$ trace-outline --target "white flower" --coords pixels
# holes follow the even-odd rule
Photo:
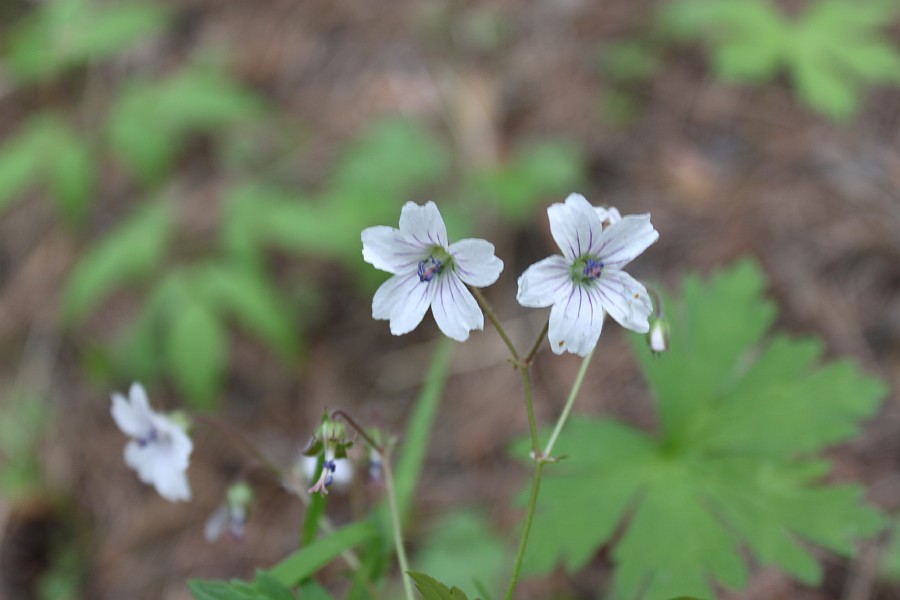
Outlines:
[[[113,392],[111,413],[119,428],[132,439],[125,447],[124,456],[126,464],[137,472],[141,481],[153,485],[162,497],[173,502],[190,499],[191,493],[186,474],[193,445],[183,427],[166,416],[157,413],[150,408],[145,390],[142,385],[135,383],[130,387],[128,399],[117,392]]]
[[[548,336],[553,351],[558,354],[568,351],[583,356],[594,348],[600,336],[605,312],[626,328],[644,334],[649,330],[648,319],[652,311],[652,303],[644,286],[621,269],[658,239],[658,232],[651,226],[649,214],[626,216],[604,228],[598,211],[580,194],[570,194],[564,204],[556,203],[548,208],[551,233],[563,254],[549,257],[529,267],[519,279],[517,299],[524,307],[551,307]]]
[[[445,335],[457,341],[467,340],[470,331],[483,329],[483,314],[475,299],[465,286],[484,287],[496,282],[504,263],[494,255],[494,245],[482,239],[466,239],[450,244],[443,220],[435,204],[430,201],[423,206],[408,201],[402,208],[398,229],[385,226],[370,227],[362,232],[363,258],[378,269],[394,274],[377,291],[373,300],[373,319],[390,320],[391,334],[400,335],[410,332],[419,324],[430,306],[438,326]]]

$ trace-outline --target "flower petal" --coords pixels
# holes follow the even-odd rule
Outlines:
[[[147,484],[153,485],[162,497],[173,502],[190,499],[190,490],[186,475],[185,469],[175,467],[172,455],[172,448],[165,444],[149,444],[141,447],[137,442],[133,441],[126,445],[124,455],[126,464],[136,471],[140,480]]]
[[[570,194],[564,204],[556,203],[548,207],[548,215],[552,236],[570,264],[578,258],[592,251],[598,241],[602,232],[602,227],[599,217],[593,208],[581,194]]]
[[[585,286],[573,286],[569,296],[554,304],[550,314],[548,336],[553,352],[559,354],[568,351],[584,357],[596,346],[601,333],[604,315],[603,310],[594,290]]]
[[[439,246],[446,249],[449,245],[445,224],[435,203],[429,200],[423,207],[411,201],[405,204],[402,209],[399,224],[400,229],[409,239],[425,246]]]
[[[382,320],[389,319],[392,335],[400,335],[410,332],[421,322],[431,303],[435,289],[433,282],[422,282],[414,271],[408,275],[397,275],[389,279],[378,288],[373,299],[373,318]]]
[[[364,260],[378,269],[394,274],[400,273],[415,269],[418,262],[427,257],[429,253],[426,245],[414,242],[398,229],[385,226],[376,226],[365,229],[361,235],[363,247],[362,251]]]
[[[528,267],[518,280],[518,286],[517,299],[520,304],[527,307],[547,307],[569,294],[573,285],[568,264],[562,255],[554,255],[538,262]]]
[[[650,221],[650,213],[639,215],[629,215],[622,218],[622,220],[609,226],[604,232],[596,254],[603,263],[605,267],[622,268],[639,255],[659,238],[659,234],[653,227]]]
[[[143,437],[151,431],[153,426],[152,419],[152,412],[145,407],[144,409],[129,402],[122,394],[116,392],[112,394],[112,401],[111,414],[120,430],[130,437]]]
[[[647,333],[649,329],[649,317],[653,309],[651,300],[645,287],[626,272],[613,269],[604,269],[600,278],[594,283],[604,308],[614,320],[627,329],[640,333]]]
[[[494,255],[494,245],[482,239],[464,239],[450,245],[449,252],[453,258],[456,272],[464,283],[477,287],[483,287],[493,284],[498,278],[503,268],[503,261]]]
[[[470,330],[483,330],[484,320],[483,314],[474,297],[465,287],[459,277],[452,273],[439,279],[435,296],[432,303],[432,311],[437,324],[443,333],[452,339],[462,342],[468,338]]]

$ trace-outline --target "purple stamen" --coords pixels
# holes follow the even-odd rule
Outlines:
[[[592,258],[587,258],[584,265],[583,274],[589,281],[596,280],[601,274],[604,264],[600,261],[596,261]]]
[[[442,262],[431,256],[428,257],[428,258],[419,262],[417,272],[421,282],[428,282],[432,280],[434,276],[440,273],[443,267]]]
[[[136,440],[138,444],[141,448],[145,447],[150,444],[156,442],[158,438],[158,433],[154,427],[147,436],[138,438]]]

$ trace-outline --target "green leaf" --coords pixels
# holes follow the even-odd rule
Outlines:
[[[296,585],[313,574],[319,569],[345,551],[370,539],[376,534],[375,530],[368,521],[360,521],[343,527],[323,538],[293,553],[268,571],[270,575],[286,586]]]
[[[93,156],[87,144],[74,135],[68,128],[60,128],[54,131],[54,135],[49,141],[52,151],[47,153],[48,185],[54,196],[62,214],[69,222],[76,223],[83,221],[87,211],[89,199],[94,189],[94,171]]]
[[[160,201],[144,207],[95,246],[77,263],[68,279],[62,297],[62,309],[64,317],[69,320],[78,320],[94,309],[112,292],[124,283],[147,275],[159,264],[166,254],[168,241],[174,225],[173,218],[167,205]]]
[[[373,202],[372,198],[388,198],[409,194],[418,188],[432,182],[446,172],[449,159],[447,151],[434,136],[423,127],[411,121],[395,119],[386,119],[375,124],[347,148],[331,178],[330,185],[336,196],[348,195],[358,198],[362,203]]]
[[[415,572],[406,573],[415,581],[417,589],[422,595],[424,600],[468,600],[468,597],[459,589],[455,587],[451,589],[445,585],[426,574]]]
[[[856,486],[822,484],[830,465],[815,455],[830,445],[858,436],[861,420],[872,416],[887,391],[883,383],[860,373],[852,364],[842,361],[821,364],[819,343],[764,336],[773,319],[772,305],[762,298],[763,279],[757,266],[745,261],[705,281],[689,276],[683,283],[680,299],[665,302],[671,326],[670,351],[654,358],[641,337],[633,343],[658,404],[661,432],[653,435],[610,421],[575,419],[559,440],[558,453],[569,458],[547,467],[526,561],[529,570],[545,573],[561,562],[570,572],[580,569],[621,530],[611,555],[616,564],[612,597],[664,600],[676,593],[711,599],[717,586],[740,590],[747,582],[746,552],[762,564],[774,566],[808,585],[818,585],[823,572],[808,547],[812,543],[844,556],[853,556],[856,541],[875,534],[885,525],[881,513],[863,503],[863,490]],[[527,453],[528,440],[522,440],[515,451]]]
[[[531,216],[531,210],[536,204],[545,202],[549,198],[560,196],[578,185],[583,180],[584,158],[580,150],[574,145],[559,142],[540,144],[528,147],[514,155],[508,163],[475,172],[468,184],[467,196],[495,207],[500,216],[522,223]]]
[[[108,134],[112,148],[132,171],[145,183],[154,183],[165,173],[188,135],[195,132],[219,133],[236,124],[250,120],[260,114],[262,105],[258,98],[218,70],[201,66],[192,66],[162,81],[135,81],[120,96],[112,111],[108,126]]]
[[[287,307],[271,284],[263,274],[249,267],[226,264],[214,264],[206,267],[199,275],[202,279],[200,283],[204,288],[204,295],[217,311],[234,318],[244,327],[266,342],[286,360],[297,355],[299,334],[297,327]]]
[[[46,133],[45,128],[40,120],[35,120],[25,125],[20,133],[5,143],[0,149],[0,211],[4,210],[16,200],[40,175],[45,159],[45,145]]]
[[[78,222],[84,215],[89,197],[93,189],[94,177],[91,153],[86,143],[79,139],[63,120],[54,115],[44,114],[28,122],[19,133],[0,148],[0,212],[12,203],[31,186],[46,181],[46,187],[55,197],[63,217],[72,222]]]
[[[230,582],[218,581],[188,580],[188,586],[195,600],[296,600],[294,594],[273,576],[264,572],[259,572],[252,583],[236,580]],[[302,600],[306,600],[306,596],[301,596]],[[328,598],[327,594],[324,598]]]
[[[445,386],[453,353],[453,342],[442,336],[435,347],[412,413],[408,421],[403,449],[395,469],[395,483],[398,511],[404,521],[408,518],[410,504],[424,463],[428,443],[431,438],[431,433]]]
[[[810,3],[804,13],[789,18],[771,1],[747,0],[721,0],[717,2],[698,0],[682,0],[666,5],[660,12],[660,22],[669,33],[682,39],[697,38],[709,46],[716,72],[723,80],[758,81],[771,79],[781,68],[788,73],[801,99],[813,109],[836,120],[845,120],[855,112],[863,85],[871,83],[900,83],[900,52],[883,31],[898,14],[897,3],[869,1],[826,0]]]
[[[473,594],[481,588],[496,591],[501,583],[501,579],[508,562],[509,550],[484,517],[476,510],[465,510],[450,514],[431,526],[414,563],[423,570],[444,581],[454,581],[460,583],[463,591]]]
[[[109,56],[162,27],[166,20],[166,11],[160,6],[148,4],[110,3],[91,2],[84,0],[54,0],[44,4],[31,16],[23,21],[11,32],[7,58],[10,70],[17,79],[24,82],[43,81],[70,67]]]
[[[165,339],[165,356],[167,367],[181,392],[185,394],[192,405],[198,408],[211,408],[217,405],[217,396],[224,373],[228,345],[227,336],[220,320],[211,307],[189,297],[186,305],[174,315]]]

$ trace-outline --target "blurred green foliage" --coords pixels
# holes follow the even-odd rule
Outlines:
[[[468,596],[463,591],[456,587],[449,588],[444,584],[432,577],[424,573],[416,572],[408,572],[409,576],[414,580],[417,589],[422,595],[423,600],[468,600]]]
[[[181,68],[160,76],[132,75],[111,91],[111,103],[85,106],[98,114],[80,115],[79,122],[101,122],[100,135],[69,123],[71,116],[39,110],[0,146],[0,213],[35,188],[54,197],[61,215],[74,226],[88,221],[99,182],[110,158],[123,167],[134,188],[151,194],[97,241],[88,244],[68,277],[60,303],[65,322],[78,327],[123,288],[140,288],[142,301],[133,319],[111,348],[92,348],[90,357],[98,374],[148,380],[166,375],[193,406],[214,408],[227,370],[231,324],[247,330],[289,364],[301,356],[304,301],[300,288],[313,289],[315,282],[283,282],[272,272],[269,259],[273,251],[342,262],[366,291],[378,282],[379,275],[361,266],[359,234],[366,226],[395,223],[400,206],[409,198],[424,202],[423,191],[440,192],[452,199],[444,211],[451,226],[465,222],[461,212],[476,206],[485,219],[492,213],[515,222],[527,216],[532,205],[550,194],[561,194],[581,180],[582,158],[576,147],[552,143],[522,148],[510,161],[455,175],[449,145],[420,124],[389,118],[376,123],[347,144],[325,179],[313,189],[298,189],[266,176],[265,169],[248,172],[233,166],[235,148],[246,154],[244,131],[251,126],[255,135],[277,140],[283,127],[279,114],[217,64],[191,59]],[[94,2],[90,0],[51,0],[12,26],[4,60],[20,86],[49,82],[65,71],[106,60],[167,27],[171,13],[152,4]],[[215,240],[200,244],[183,225],[179,156],[201,135],[225,184],[216,203]]]
[[[624,532],[615,538],[613,598],[667,599],[678,593],[713,598],[712,581],[737,590],[747,584],[747,568],[741,552],[746,549],[763,564],[774,566],[809,585],[820,583],[823,571],[805,543],[819,544],[838,554],[851,557],[856,539],[873,535],[884,527],[882,514],[862,503],[862,488],[850,485],[826,485],[820,482],[831,470],[828,461],[818,455],[825,447],[857,436],[861,420],[873,415],[887,390],[882,382],[863,375],[847,361],[819,365],[821,346],[816,340],[792,340],[784,336],[764,337],[774,318],[773,305],[762,298],[763,280],[758,267],[745,261],[705,282],[696,277],[686,277],[678,303],[667,302],[672,334],[670,349],[662,358],[653,356],[640,336],[634,340],[643,370],[655,394],[661,431],[654,435],[611,420],[574,419],[560,441],[558,453],[568,458],[547,468],[526,561],[529,570],[544,573],[561,563],[570,571],[579,570],[623,526]],[[529,444],[525,440],[517,446],[517,455],[526,455]]]
[[[432,524],[427,533],[426,539],[415,560],[416,567],[442,581],[453,581],[471,596],[476,592],[487,595],[483,590],[496,591],[502,583],[501,578],[508,567],[509,550],[504,541],[492,528],[487,519],[476,510],[461,510],[444,517]]]
[[[0,496],[10,500],[26,497],[40,490],[44,483],[42,464],[39,448],[42,439],[49,425],[51,414],[48,404],[43,398],[26,387],[16,386],[5,390],[0,402]]]
[[[651,34],[642,39],[627,40],[604,48],[604,69],[621,89],[654,75],[661,66],[664,49],[672,42],[698,42],[708,51],[715,75],[725,82],[756,84],[769,82],[782,73],[788,76],[800,100],[813,110],[837,121],[845,121],[856,113],[864,88],[869,85],[900,85],[900,49],[885,31],[900,16],[900,5],[890,0],[821,0],[810,2],[803,13],[788,16],[773,0],[677,0],[660,5]]]
[[[66,69],[82,65],[88,62],[111,57],[131,44],[162,28],[166,23],[167,12],[157,3],[131,3],[127,2],[103,3],[90,0],[52,0],[41,4],[31,15],[16,25],[10,35],[4,63],[20,83],[37,83],[49,80]]]

